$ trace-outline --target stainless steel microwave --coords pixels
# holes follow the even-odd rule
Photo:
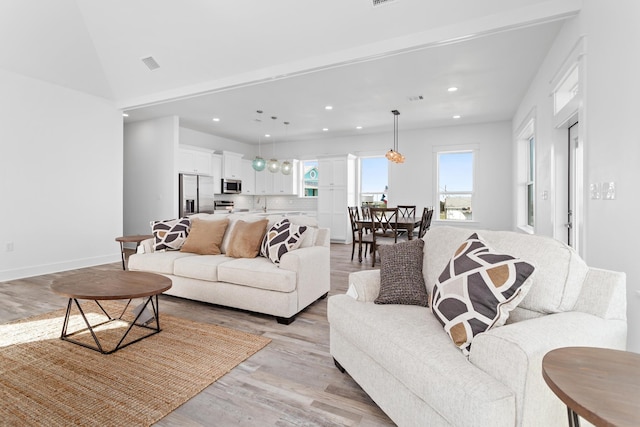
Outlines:
[[[240,194],[242,191],[242,184],[241,180],[222,179],[221,186],[223,194]]]

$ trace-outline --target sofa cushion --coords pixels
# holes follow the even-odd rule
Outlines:
[[[392,245],[383,245],[378,248],[381,260],[380,281],[380,292],[374,303],[379,304],[403,304],[427,306],[428,297],[422,272],[423,248],[424,242],[421,238]]]
[[[305,226],[293,225],[286,217],[277,222],[268,230],[263,239],[261,246],[260,254],[265,257],[271,260],[274,264],[279,265],[281,257],[288,252],[296,249],[302,244],[303,235],[308,228]]]
[[[239,258],[220,264],[218,268],[218,280],[230,283],[263,289],[284,292],[291,292],[296,290],[296,286],[297,276],[295,272],[279,268],[266,258],[262,257],[255,258]]]
[[[163,252],[159,252],[134,254],[129,257],[128,264],[129,270],[154,272],[154,273],[165,274],[173,274],[175,261],[183,258],[192,257],[196,258],[199,256],[190,253],[175,251],[165,251]]]
[[[227,218],[215,221],[209,221],[195,218],[191,220],[191,228],[188,237],[180,249],[183,252],[187,252],[204,255],[217,255],[221,254],[220,246],[229,222]]]
[[[228,257],[224,255],[200,255],[184,258],[176,259],[174,263],[173,275],[184,277],[214,282],[218,281],[218,267],[223,263],[231,261],[235,258]]]
[[[184,243],[189,233],[190,225],[190,219],[184,216],[183,218],[177,219],[157,221],[152,221],[151,226],[155,240],[154,245],[154,251],[167,250],[179,250]]]
[[[242,220],[237,221],[231,233],[230,240],[227,249],[226,255],[236,258],[255,258],[259,252],[261,243],[266,231],[268,220],[265,219],[253,222],[246,222]]]
[[[490,329],[504,324],[510,313],[525,296],[531,285],[529,278],[534,273],[534,267],[525,261],[496,251],[491,248],[474,233],[458,248],[441,274],[433,288],[431,310],[457,346],[462,349],[463,353],[468,354],[474,336]]]
[[[496,250],[524,259],[536,266],[535,276],[531,278],[532,283],[529,292],[518,307],[544,314],[562,312],[572,310],[579,297],[588,269],[586,263],[576,254],[574,250],[563,243],[552,238],[508,231],[495,231],[484,230],[477,231],[490,246]],[[424,236],[425,244],[423,267],[427,289],[430,294],[440,274],[456,249],[473,231],[458,227],[438,226],[433,228]]]

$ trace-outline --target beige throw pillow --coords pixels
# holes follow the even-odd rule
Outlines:
[[[228,245],[226,249],[226,255],[236,258],[254,258],[258,255],[262,241],[266,232],[268,221],[269,220],[266,219],[253,222],[246,222],[242,220],[238,220],[232,230]]]
[[[180,251],[204,255],[216,255],[221,254],[220,248],[225,232],[229,223],[228,219],[212,221],[208,221],[200,219],[192,219],[190,232]]]

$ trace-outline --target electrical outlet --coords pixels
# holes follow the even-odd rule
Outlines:
[[[7,242],[6,245],[6,252],[12,252],[14,249],[14,243],[12,242]]]

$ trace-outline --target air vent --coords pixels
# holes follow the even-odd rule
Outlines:
[[[372,0],[372,3],[374,8],[376,7],[383,6],[383,5],[396,2],[398,0]]]
[[[421,95],[418,95],[414,96],[410,96],[409,95],[408,100],[413,102],[418,101],[420,101],[424,99],[425,98]]]
[[[141,59],[141,60],[149,69],[151,71],[158,69],[160,66],[152,56],[147,57]]]

